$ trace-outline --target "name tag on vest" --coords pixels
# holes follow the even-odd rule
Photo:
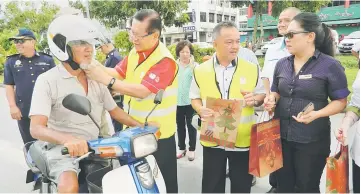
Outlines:
[[[312,74],[307,74],[309,75],[299,75],[299,79],[304,79],[302,80],[307,79],[311,79],[312,78]]]
[[[240,84],[243,85],[247,83],[247,81],[245,77],[241,77],[240,80]]]

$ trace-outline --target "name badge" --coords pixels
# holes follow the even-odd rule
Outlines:
[[[311,79],[312,78],[312,74],[307,74],[309,75],[299,75],[299,79]]]
[[[37,62],[39,63],[35,63],[34,65],[41,66],[50,66],[50,64],[43,62]]]
[[[246,85],[246,78],[242,77],[240,79],[240,84],[244,85],[245,83]]]

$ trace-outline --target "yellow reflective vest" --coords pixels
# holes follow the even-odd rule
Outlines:
[[[232,78],[227,99],[243,99],[243,96],[240,91],[253,91],[257,85],[258,75],[258,66],[254,64],[248,62],[242,59],[238,59],[236,64],[236,68]],[[200,89],[200,95],[203,102],[206,102],[207,97],[217,98],[221,99],[222,98],[220,89],[217,85],[214,60],[214,56],[212,58],[198,66],[194,70],[194,77],[196,82]],[[235,146],[241,148],[245,148],[250,146],[250,141],[251,127],[254,123],[254,108],[248,107],[243,107],[241,115],[240,123],[238,127],[238,132]],[[219,146],[215,143],[201,141],[202,146],[210,147]]]
[[[175,77],[171,85],[166,88],[164,92],[162,101],[153,112],[148,119],[148,122],[152,121],[156,122],[160,124],[160,131],[161,135],[160,139],[168,138],[175,134],[176,128],[176,116],[177,100],[178,80],[177,75],[178,69],[178,65],[175,73],[171,71],[169,76],[175,76]],[[148,57],[145,61],[138,65],[138,61],[139,57],[135,49],[131,50],[128,56],[128,61],[125,82],[130,83],[136,84],[140,84],[143,78],[152,66],[156,65],[159,62],[164,58],[169,58],[174,60],[172,55],[163,43],[159,42],[157,47]],[[141,99],[125,95],[124,98],[124,110],[131,116],[137,120],[144,123],[146,117],[155,105],[154,100],[155,94],[152,94],[147,97],[143,99]]]

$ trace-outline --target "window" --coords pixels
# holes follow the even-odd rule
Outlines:
[[[193,16],[192,12],[188,12],[187,14],[189,17],[189,22],[196,22],[194,21],[193,20]]]
[[[209,21],[210,23],[214,23],[215,22],[214,18],[215,14],[213,13],[209,13]]]
[[[247,28],[247,22],[245,21],[241,22],[239,22],[239,28],[242,29]]]
[[[216,0],[211,0],[210,3],[210,4],[214,4],[214,1]]]
[[[247,8],[241,8],[240,10],[240,14],[238,15],[244,16],[242,15],[247,15],[248,13],[246,12],[248,12]]]
[[[351,0],[350,3],[351,4],[360,4],[360,1],[358,0]]]
[[[228,15],[224,15],[224,21],[229,21],[229,16]]]
[[[200,22],[207,22],[206,13],[207,12],[200,12]]]
[[[235,22],[235,18],[237,18],[235,16],[231,16],[231,21]]]
[[[345,1],[343,0],[336,0],[332,2],[333,4],[333,6],[340,6],[345,4]]]
[[[223,22],[222,21],[222,14],[217,14],[217,23]]]

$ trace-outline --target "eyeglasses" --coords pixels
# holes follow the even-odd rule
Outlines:
[[[286,38],[291,39],[294,37],[295,34],[309,33],[309,31],[302,31],[298,32],[289,32],[283,36]]]
[[[155,32],[148,32],[148,34],[142,36],[134,35],[134,34],[130,28],[126,28],[127,31],[130,38],[137,40],[143,39],[144,38],[148,36],[153,34]]]
[[[33,40],[31,39],[14,39],[13,42],[14,40],[14,44],[22,44],[26,41],[29,40]]]

